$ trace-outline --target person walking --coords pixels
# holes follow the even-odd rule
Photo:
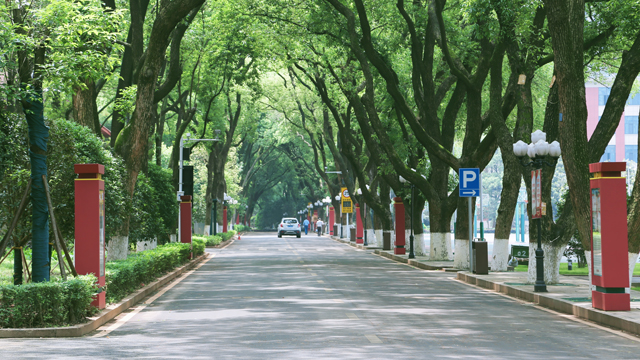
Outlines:
[[[305,219],[303,223],[305,234],[306,236],[308,233],[308,231],[310,223],[308,219]]]
[[[318,232],[318,236],[321,236],[322,232],[322,230],[324,223],[321,219],[318,219],[317,223],[316,221],[316,231]]]

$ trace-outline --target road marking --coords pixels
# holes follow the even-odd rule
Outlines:
[[[317,276],[317,274],[315,273],[311,273],[312,276]]]
[[[318,283],[324,283],[324,281],[322,280],[317,280]]]
[[[383,343],[376,335],[372,334],[365,334],[365,336],[370,342],[371,343],[379,344]]]
[[[300,263],[304,263],[304,261],[299,261]]]
[[[266,251],[268,249],[264,248],[258,248],[258,250],[262,251]]]
[[[144,309],[154,301],[168,291],[178,284],[187,277],[193,273],[211,259],[217,255],[209,253],[208,257],[197,265],[191,270],[187,272],[182,275],[169,285],[165,287],[153,296],[139,306],[133,311],[129,313],[108,327],[108,328],[93,336],[94,338],[106,336],[111,332],[122,326],[134,316]]]
[[[470,284],[454,278],[449,279],[461,284],[477,288],[486,292],[498,295],[502,297],[510,299],[523,305],[528,305],[540,310],[556,315],[560,317],[592,327],[617,335],[633,341],[640,342],[640,338],[633,335],[627,334],[620,330],[610,328],[582,319],[577,316],[558,312],[530,302],[501,293],[497,291]]]
[[[343,303],[345,302],[339,299],[333,299],[334,302],[339,303]]]
[[[349,319],[354,320],[359,320],[358,316],[356,314],[352,313],[346,313],[346,315]]]
[[[325,287],[325,291],[330,292],[332,292],[334,290],[326,288]]]

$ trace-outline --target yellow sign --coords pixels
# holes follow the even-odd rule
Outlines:
[[[351,199],[350,198],[349,193],[347,188],[342,188],[341,191],[341,207],[342,213],[352,213],[353,211],[353,204]]]

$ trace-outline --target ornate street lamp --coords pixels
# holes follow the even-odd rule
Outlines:
[[[550,145],[546,140],[546,133],[536,130],[531,136],[532,144],[527,144],[521,140],[513,144],[513,152],[525,168],[532,167],[532,178],[541,179],[540,173],[543,166],[555,167],[557,161],[561,154],[560,144],[554,140]],[[541,239],[542,226],[541,223],[541,213],[537,213],[541,205],[539,202],[541,198],[541,185],[537,179],[536,184],[532,184],[532,218],[537,218],[537,233],[536,266],[536,281],[534,287],[534,292],[547,292],[546,285],[544,279],[544,252],[542,248]],[[527,163],[524,156],[530,157],[531,161]],[[551,164],[547,159],[554,160]]]
[[[413,226],[414,200],[414,185],[413,183],[409,183],[411,187],[411,200],[410,223],[410,248],[408,258],[411,259],[415,258],[414,251],[414,241]],[[407,184],[408,180],[407,180],[401,176],[399,176],[400,183]]]
[[[340,239],[344,238],[343,237],[343,230],[342,221],[340,221]],[[341,199],[341,194],[335,196],[335,200],[339,202]],[[342,210],[340,206],[340,213],[342,219]]]

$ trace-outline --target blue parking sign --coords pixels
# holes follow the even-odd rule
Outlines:
[[[480,184],[480,173],[479,168],[459,168],[459,197],[475,197],[479,196]]]

